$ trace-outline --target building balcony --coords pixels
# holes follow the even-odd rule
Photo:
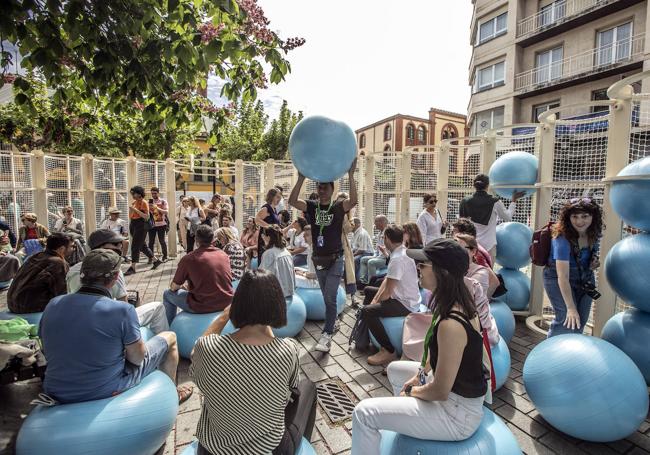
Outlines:
[[[518,21],[516,31],[516,43],[524,47],[560,33],[573,29],[578,26],[641,2],[643,0],[560,0],[545,9]]]
[[[593,49],[517,74],[514,81],[515,96],[522,97],[531,96],[584,82],[593,79],[605,77],[625,71],[635,67],[641,67],[643,63],[645,34],[638,34],[628,39],[617,41],[612,44]]]

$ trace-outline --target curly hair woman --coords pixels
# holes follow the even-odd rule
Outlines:
[[[595,285],[594,270],[599,267],[598,253],[599,241],[603,227],[601,207],[589,198],[577,198],[571,200],[561,208],[558,220],[553,227],[553,236],[548,263],[544,270],[544,288],[554,309],[555,317],[550,326],[548,337],[568,333],[582,333],[589,316],[593,297],[595,296]]]

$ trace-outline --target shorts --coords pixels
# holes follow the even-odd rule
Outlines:
[[[168,349],[168,345],[166,340],[159,336],[154,336],[145,343],[146,347],[146,351],[144,359],[140,365],[135,365],[127,361],[125,365],[124,375],[121,380],[118,394],[139,384],[142,380],[146,376],[157,369],[167,353]]]

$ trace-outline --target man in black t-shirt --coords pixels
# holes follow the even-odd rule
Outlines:
[[[313,249],[312,258],[325,304],[326,320],[322,335],[314,350],[329,352],[337,316],[337,308],[336,301],[339,284],[344,274],[344,266],[343,247],[341,237],[344,217],[357,203],[357,191],[354,175],[356,164],[356,158],[348,172],[350,184],[350,198],[339,202],[333,199],[334,182],[319,182],[318,187],[318,200],[303,200],[299,197],[305,177],[300,173],[296,185],[293,189],[288,201],[290,205],[304,213],[307,220],[311,225]]]

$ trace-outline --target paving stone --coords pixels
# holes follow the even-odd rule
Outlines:
[[[389,390],[392,390],[392,385],[389,380],[387,376],[382,373],[378,373],[373,375],[375,379],[379,382],[386,388]]]
[[[345,429],[343,426],[336,426],[330,427],[324,419],[316,423],[316,426],[321,434],[324,441],[329,449],[334,453],[338,453],[351,448],[351,436]]]
[[[328,374],[316,363],[309,363],[304,365],[300,365],[302,370],[309,379],[313,382],[319,382],[325,380],[329,378]]]
[[[545,434],[549,431],[548,428],[519,411],[508,404],[504,404],[503,406],[498,407],[495,411],[499,416],[512,423],[531,436],[536,439]]]
[[[393,397],[393,395],[392,391],[387,390],[387,389],[383,387],[381,388],[375,389],[370,391],[369,393],[371,397],[375,398],[386,397]]]
[[[560,454],[582,454],[587,453],[579,448],[569,440],[565,437],[567,436],[555,431],[550,431],[540,439],[540,442],[549,447],[556,452]]]
[[[359,365],[360,365],[367,371],[372,374],[375,374],[383,371],[385,367],[381,366],[377,366],[368,364],[367,360],[367,356],[363,356],[355,359]]]
[[[338,356],[334,357],[335,361],[344,368],[346,372],[350,373],[357,370],[362,369],[362,368],[351,356],[345,353]]]
[[[638,447],[635,447],[632,451],[628,452],[628,455],[645,455],[650,454],[650,452],[649,452]]]
[[[353,380],[351,376],[339,365],[337,363],[333,363],[335,364],[324,367],[325,372],[327,373],[330,378],[337,378],[341,380],[341,381],[345,383],[349,382]]]
[[[534,409],[533,404],[522,396],[517,395],[506,389],[502,388],[503,389],[498,390],[494,395],[501,399],[525,414],[526,414]]]
[[[321,441],[322,439],[322,437],[320,433],[317,429],[318,428],[314,427],[311,437],[310,442],[311,443],[313,444],[314,442]]]
[[[594,443],[585,441],[579,444],[579,448],[587,453],[591,455],[615,455],[619,453],[606,445],[602,444]]]
[[[318,455],[330,455],[331,452],[329,450],[324,441],[321,440],[312,445],[315,451]]]
[[[350,375],[354,381],[358,383],[364,390],[369,391],[382,387],[382,384],[377,381],[371,374],[366,371],[362,370],[358,370],[350,373]]]
[[[515,343],[521,346],[526,347],[530,346],[534,343],[529,342],[531,341],[524,338],[522,338],[515,336],[513,336],[510,342],[511,343]]]
[[[550,449],[534,439],[531,436],[524,432],[514,425],[508,422],[505,423],[509,428],[517,440],[518,443],[523,452],[528,455],[554,455],[554,452]]]
[[[369,398],[370,396],[362,387],[355,382],[351,381],[352,382],[346,383],[346,385],[354,395],[357,399],[357,401],[360,401],[366,398]]]
[[[201,407],[201,395],[197,386],[193,383],[189,382],[182,384],[187,385],[194,387],[193,395],[184,403],[179,406],[179,414],[182,413],[195,410],[199,410]]]
[[[606,443],[607,446],[615,450],[616,452],[621,453],[626,453],[633,445],[631,442],[623,439],[617,441]]]
[[[636,432],[630,436],[626,439],[630,441],[634,444],[638,446],[647,451],[650,451],[650,437],[638,432]]]
[[[512,392],[515,393],[519,395],[522,395],[526,393],[525,387],[521,384],[511,379],[507,379],[503,386]]]
[[[172,430],[168,436],[165,443],[164,450],[162,455],[175,455],[175,430]]]
[[[177,446],[175,450],[176,455],[180,455],[185,449],[190,444],[184,444],[180,446]]]
[[[197,425],[200,415],[200,410],[197,410],[184,413],[179,415],[176,422],[176,442],[177,446],[190,443],[194,440]]]

